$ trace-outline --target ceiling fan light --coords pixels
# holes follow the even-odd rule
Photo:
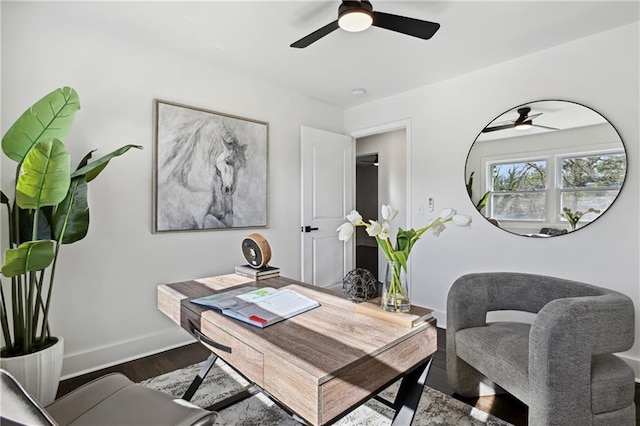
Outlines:
[[[515,123],[515,129],[520,130],[527,130],[531,128],[532,126],[532,121],[530,120],[526,120],[526,121]]]
[[[338,23],[341,28],[346,31],[353,32],[357,32],[364,31],[372,25],[373,21],[373,15],[362,9],[358,9],[356,10],[348,10],[341,14],[339,18]]]

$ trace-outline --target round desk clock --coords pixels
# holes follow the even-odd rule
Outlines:
[[[263,236],[257,233],[253,233],[242,239],[242,251],[245,258],[250,266],[257,269],[267,266],[271,258],[271,250],[268,242]]]

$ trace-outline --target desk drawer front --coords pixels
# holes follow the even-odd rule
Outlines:
[[[198,328],[200,332],[213,341],[220,344],[231,348],[231,353],[222,351],[205,344],[209,349],[237,370],[242,372],[247,378],[262,387],[264,382],[263,375],[263,367],[264,363],[262,354],[219,328],[211,321],[205,317],[210,317],[214,318],[220,314],[213,312],[203,312],[201,318],[195,313],[183,306],[181,312],[181,325],[185,330],[189,330],[189,320]]]
[[[324,383],[321,388],[321,396],[322,416],[321,423],[325,423],[365,398],[371,395],[374,391],[400,375],[426,358],[437,350],[437,330],[435,326],[431,326],[382,353],[375,358],[371,357],[341,373],[336,377]]]

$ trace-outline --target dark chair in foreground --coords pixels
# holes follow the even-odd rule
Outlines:
[[[449,291],[447,305],[447,373],[450,384],[458,394],[469,397],[501,390],[505,390],[529,406],[529,422],[530,426],[547,425],[635,425],[635,406],[633,401],[635,388],[633,369],[612,353],[628,350],[632,346],[634,338],[634,307],[630,298],[620,293],[591,285],[552,277],[517,273],[480,273],[461,276]],[[487,311],[512,310],[536,313],[536,318],[531,325],[513,322],[486,323]]]
[[[210,412],[177,398],[133,383],[123,375],[118,373],[106,375],[83,386],[66,395],[44,408],[5,370],[0,369],[0,424],[11,426],[18,425],[41,426],[66,425],[102,425],[107,426],[130,425],[212,426],[218,414]]]

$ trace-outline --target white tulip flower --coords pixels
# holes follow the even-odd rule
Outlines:
[[[428,227],[432,225],[437,219],[435,218],[430,218],[427,222],[425,226],[426,227]]]
[[[471,217],[470,217],[463,215],[455,214],[452,218],[453,223],[458,226],[465,226],[470,225],[471,221]]]
[[[371,220],[370,221],[371,225],[366,229],[367,234],[372,237],[378,236],[382,230],[382,226],[377,221]]]
[[[390,223],[386,222],[382,224],[382,227],[380,232],[378,235],[378,237],[384,240],[390,239],[391,229]]]
[[[389,222],[393,220],[396,216],[398,213],[398,211],[394,209],[389,205],[382,205],[381,209],[382,217],[385,221]]]
[[[342,224],[337,230],[339,234],[338,236],[340,240],[345,242],[349,241],[352,236],[354,232],[354,226],[349,222]]]
[[[349,220],[350,223],[354,225],[358,225],[363,223],[362,216],[356,210],[352,210],[351,213],[346,215],[346,219]]]
[[[439,217],[444,220],[445,220],[452,218],[455,214],[456,216],[456,210],[451,208],[446,208],[441,212]]]
[[[397,229],[396,242],[393,242],[391,221],[397,216],[398,212],[389,205],[383,204],[381,208],[381,219],[364,221],[359,212],[353,209],[346,217],[348,221],[340,226],[337,230],[339,239],[345,243],[351,239],[355,233],[355,227],[364,226],[368,236],[376,238],[376,242],[389,262],[396,262],[400,263],[400,259],[404,259],[403,263],[406,267],[411,249],[417,240],[421,238],[427,231],[438,237],[446,229],[448,221],[458,226],[467,226],[471,224],[471,217],[457,213],[454,208],[445,208],[438,216],[429,219],[425,226],[416,230],[412,229],[405,230]],[[389,297],[402,293],[398,283],[390,285],[387,294]],[[398,246],[398,240],[402,240],[402,244]]]
[[[446,228],[446,227],[444,224],[440,223],[435,226],[429,229],[435,236],[439,236]]]

